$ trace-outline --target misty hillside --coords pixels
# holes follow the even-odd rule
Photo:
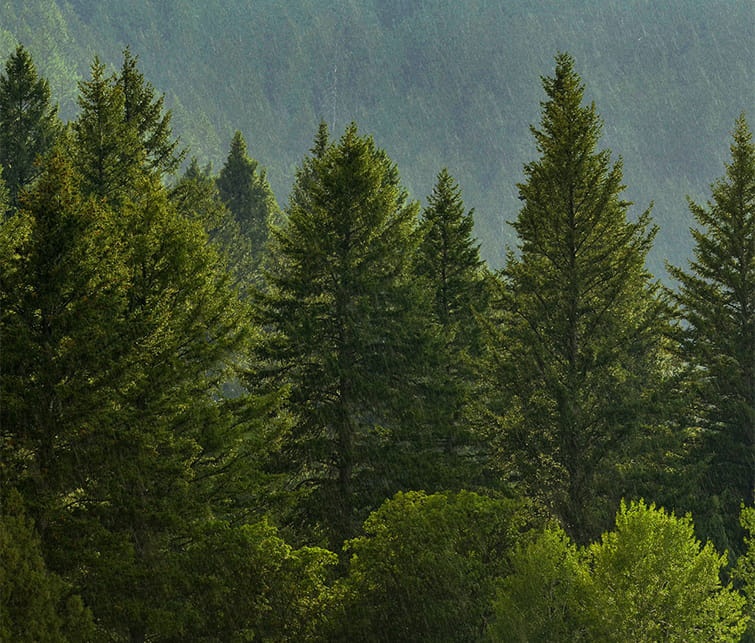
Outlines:
[[[686,196],[704,201],[711,182],[721,175],[735,118],[741,111],[752,119],[755,10],[750,0],[674,0],[658,3],[641,0],[522,1],[450,0],[229,1],[196,3],[175,1],[11,0],[0,7],[0,52],[6,57],[18,41],[26,45],[51,85],[65,119],[75,115],[76,80],[86,77],[93,55],[115,66],[127,44],[139,58],[140,67],[173,109],[175,130],[199,160],[220,167],[234,130],[240,129],[249,143],[250,153],[264,165],[279,202],[285,204],[296,165],[309,148],[319,122],[325,119],[337,135],[353,119],[395,160],[413,197],[424,201],[440,168],[446,165],[463,188],[466,206],[474,208],[484,257],[499,266],[505,245],[513,238],[505,221],[514,219],[519,205],[516,188],[523,164],[536,156],[529,127],[539,119],[542,76],[552,72],[555,53],[569,51],[605,124],[603,144],[624,160],[627,195],[640,213],[652,201],[660,232],[651,255],[652,269],[660,275],[664,260],[683,263],[691,246]]]

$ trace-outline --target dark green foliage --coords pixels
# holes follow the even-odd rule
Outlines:
[[[670,272],[681,284],[676,296],[684,321],[679,331],[682,358],[689,364],[690,387],[697,392],[690,421],[700,430],[693,459],[707,463],[701,482],[701,496],[698,501],[703,534],[714,538],[720,547],[740,551],[741,534],[737,520],[739,505],[752,503],[755,477],[755,150],[746,120],[742,115],[736,122],[731,149],[731,161],[726,167],[726,176],[712,185],[713,200],[704,207],[690,201],[690,208],[699,226],[691,231],[695,242],[694,257],[687,271],[671,267]]]
[[[106,75],[105,66],[96,57],[92,64],[90,80],[79,82],[80,93],[79,98],[80,113],[73,125],[75,166],[82,179],[82,188],[86,194],[91,194],[107,200],[117,206],[128,196],[138,178],[144,174],[145,154],[136,128],[125,120],[125,97],[122,87],[118,86],[115,77]]]
[[[519,539],[528,519],[523,504],[512,500],[491,498],[463,491],[457,494],[443,493],[428,495],[422,492],[399,493],[369,516],[364,526],[365,535],[349,542],[346,547],[350,557],[348,575],[335,586],[334,594],[339,597],[338,612],[331,617],[335,630],[327,633],[327,640],[350,641],[480,641],[490,617],[497,577],[507,573],[507,553]]]
[[[20,191],[32,182],[40,174],[39,158],[49,151],[62,130],[57,115],[57,108],[50,101],[50,90],[47,80],[38,76],[36,67],[25,47],[19,45],[14,53],[6,60],[4,73],[0,77],[0,163],[3,168],[3,175],[10,193],[10,204],[16,208]]]
[[[421,241],[417,251],[416,270],[431,300],[430,318],[438,326],[443,346],[437,347],[445,363],[440,365],[436,387],[439,392],[432,400],[433,407],[445,410],[438,420],[448,422],[448,427],[444,447],[449,457],[444,466],[458,467],[459,480],[455,484],[449,479],[449,487],[461,486],[471,488],[482,480],[484,454],[488,451],[472,433],[466,410],[469,403],[474,396],[476,361],[482,353],[482,333],[476,317],[485,313],[488,305],[487,271],[479,257],[479,248],[473,237],[473,211],[465,212],[460,187],[444,168],[438,175],[436,184],[421,217],[420,226]]]
[[[434,310],[436,319],[445,330],[449,343],[455,346],[457,353],[478,349],[478,337],[475,311],[482,313],[485,307],[484,276],[483,267],[479,255],[479,246],[472,237],[474,224],[473,211],[465,212],[460,188],[445,168],[438,175],[436,184],[422,215],[422,241],[418,250],[417,271],[426,278],[434,295]]]
[[[70,589],[64,581],[46,568],[38,536],[35,532],[32,522],[24,513],[21,497],[17,492],[4,489],[0,503],[0,640],[24,643],[54,643],[90,640],[94,632],[91,613],[83,607],[80,597],[71,594]]]
[[[2,336],[15,338],[2,347],[4,475],[24,492],[39,529],[49,566],[67,578],[91,607],[100,629],[138,637],[147,632],[174,632],[180,615],[175,606],[184,582],[177,543],[190,539],[196,521],[205,517],[214,505],[227,506],[234,487],[229,476],[219,485],[217,473],[229,469],[238,436],[216,393],[247,332],[241,325],[243,310],[201,225],[177,214],[158,185],[141,191],[138,203],[126,199],[117,213],[79,195],[70,169],[61,156],[53,157],[27,199],[27,208],[2,224],[15,260],[3,270]]]
[[[422,388],[428,382],[428,330],[422,317],[423,298],[412,280],[411,264],[416,246],[416,204],[408,203],[395,166],[369,137],[360,136],[352,124],[337,144],[315,146],[315,156],[304,160],[282,225],[273,232],[266,293],[257,304],[260,320],[270,334],[263,353],[276,381],[290,384],[290,404],[296,420],[280,454],[290,473],[291,484],[307,490],[306,522],[326,526],[334,546],[353,535],[362,517],[391,491],[423,483],[417,468],[424,465],[431,472],[431,458],[423,461],[418,450],[434,447],[424,416]]]
[[[505,475],[545,502],[580,543],[601,533],[620,494],[617,465],[638,455],[627,452],[645,423],[653,420],[652,394],[658,383],[666,311],[643,263],[653,237],[647,212],[634,223],[627,218],[628,203],[621,199],[621,163],[610,165],[609,151],[596,151],[602,125],[593,105],[582,106],[584,89],[568,55],[558,55],[555,76],[542,79],[546,95],[540,128],[531,128],[541,157],[524,168],[526,181],[518,186],[523,206],[514,224],[519,240],[520,255],[509,254],[501,278],[495,324],[491,328],[490,384],[495,387],[491,408],[500,430],[494,437],[500,450]]]
[[[178,149],[178,140],[173,140],[170,126],[171,114],[164,111],[163,97],[155,98],[153,87],[146,81],[136,65],[137,60],[126,48],[120,75],[106,75],[106,67],[96,57],[92,64],[90,79],[79,83],[80,92],[79,101],[80,113],[74,124],[74,156],[77,169],[82,176],[84,192],[109,200],[113,205],[120,205],[126,197],[135,197],[138,181],[150,177],[160,179],[176,170],[185,154]]]
[[[185,156],[185,151],[179,149],[179,139],[173,139],[171,124],[172,112],[164,110],[164,96],[155,97],[154,89],[137,67],[138,57],[134,56],[128,47],[124,50],[121,70],[116,82],[123,94],[123,118],[126,124],[135,130],[145,156],[145,160],[148,170],[160,176],[175,173]],[[142,160],[135,157],[134,162]]]
[[[276,201],[267,181],[264,170],[258,172],[258,163],[248,156],[246,143],[241,133],[237,131],[234,135],[227,159],[217,179],[218,190],[221,198],[228,208],[237,222],[241,232],[247,239],[251,246],[254,265],[258,264],[263,250],[268,238],[269,226],[274,222],[278,212]]]
[[[243,288],[248,284],[255,267],[250,239],[242,233],[238,222],[221,199],[217,186],[209,165],[201,169],[198,162],[194,157],[171,190],[171,199],[182,214],[188,218],[202,222],[210,237],[227,258],[228,266]]]

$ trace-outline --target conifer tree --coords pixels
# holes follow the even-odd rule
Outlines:
[[[73,125],[75,166],[82,179],[82,188],[86,194],[91,194],[108,200],[114,205],[118,206],[133,188],[138,177],[145,175],[145,154],[136,128],[131,126],[125,119],[125,96],[122,88],[117,85],[115,76],[106,74],[105,66],[96,57],[91,66],[90,80],[80,82],[78,103],[81,111]]]
[[[433,403],[436,408],[446,408],[444,415],[449,422],[443,445],[449,457],[445,465],[449,473],[456,471],[458,486],[467,488],[479,481],[484,469],[479,457],[486,451],[472,433],[467,411],[468,404],[474,396],[475,378],[475,360],[481,356],[482,337],[476,315],[484,314],[487,304],[486,270],[479,256],[479,246],[472,236],[474,223],[472,210],[465,212],[461,190],[447,170],[443,169],[439,174],[420,221],[421,241],[417,252],[416,269],[430,294],[434,323],[438,325],[443,343],[441,353],[446,364],[441,373],[445,379],[444,386],[437,386],[438,394]],[[449,475],[450,486],[455,487]],[[440,384],[441,375],[440,371],[437,378]]]
[[[217,179],[217,184],[221,199],[229,209],[238,223],[241,231],[250,241],[254,259],[258,262],[267,239],[269,227],[276,215],[278,207],[263,170],[258,170],[258,163],[248,156],[246,142],[238,130],[234,135],[227,159]]]
[[[482,262],[479,256],[479,246],[472,237],[474,223],[473,211],[465,212],[460,188],[445,168],[439,174],[428,203],[422,214],[422,241],[419,247],[417,265],[418,273],[427,279],[434,293],[434,303],[435,317],[458,347],[468,349],[474,345],[477,326],[474,316],[475,309],[481,312],[484,307],[484,275]]]
[[[712,184],[712,199],[705,207],[690,201],[690,209],[699,227],[693,228],[694,256],[687,271],[674,267],[669,270],[681,285],[675,296],[685,323],[679,330],[681,354],[690,368],[690,374],[697,397],[694,412],[701,431],[694,457],[706,463],[699,504],[700,524],[722,549],[741,550],[741,533],[737,521],[741,503],[752,505],[755,486],[755,151],[750,130],[743,114],[736,121],[731,148],[731,163],[726,165],[726,176]],[[724,529],[715,529],[716,523]]]
[[[660,355],[666,310],[643,264],[653,238],[647,211],[634,223],[627,218],[629,204],[620,198],[622,175],[620,162],[611,165],[608,150],[596,151],[602,125],[593,105],[582,106],[584,89],[570,55],[559,54],[553,78],[542,78],[546,99],[539,128],[531,127],[541,158],[524,166],[526,181],[518,186],[523,206],[513,225],[519,238],[519,255],[510,252],[503,270],[491,348],[491,375],[500,395],[490,408],[499,425],[497,440],[506,476],[546,503],[578,542],[586,542],[606,527],[622,490],[616,487],[620,475],[616,465],[631,455],[624,452],[651,415],[650,393],[659,376],[656,368]]]
[[[422,439],[422,388],[428,338],[421,307],[424,301],[411,276],[411,261],[417,245],[417,204],[408,202],[395,166],[370,137],[361,136],[353,123],[337,143],[324,144],[322,127],[312,157],[305,159],[299,171],[283,224],[273,230],[266,291],[258,303],[258,316],[270,335],[259,354],[268,361],[260,374],[289,384],[294,424],[281,449],[281,463],[288,471],[290,483],[309,492],[300,503],[304,521],[318,525],[335,548],[353,534],[364,513],[397,489],[417,483],[418,458],[411,459]]]
[[[123,51],[123,62],[116,83],[120,87],[123,94],[123,116],[125,123],[134,128],[144,152],[144,159],[148,169],[160,175],[172,174],[177,170],[185,156],[185,150],[179,149],[179,140],[173,138],[171,124],[172,113],[164,109],[164,96],[156,97],[154,87],[147,81],[137,67],[138,57],[134,56],[128,47]]]
[[[57,114],[57,107],[50,103],[50,90],[47,80],[39,77],[31,56],[23,46],[19,45],[6,61],[4,74],[0,74],[0,162],[10,194],[10,202],[13,207],[17,207],[19,192],[33,181],[40,171],[36,163],[38,158],[49,151],[62,130]]]
[[[179,214],[156,179],[128,190],[139,198],[123,198],[118,211],[77,191],[78,179],[61,154],[53,156],[26,200],[26,208],[2,223],[0,245],[10,251],[0,263],[0,334],[4,339],[0,368],[3,478],[24,493],[30,515],[36,520],[49,568],[69,581],[92,609],[98,626],[111,637],[177,636],[183,626],[179,597],[188,583],[182,547],[213,511],[232,512],[239,503],[236,492],[248,495],[253,472],[242,473],[237,465],[252,439],[249,416],[226,405],[218,391],[246,341],[245,314],[222,261],[200,223]],[[255,403],[259,415],[270,412],[263,404]]]

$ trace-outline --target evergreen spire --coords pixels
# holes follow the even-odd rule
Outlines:
[[[32,182],[41,172],[37,159],[50,150],[62,130],[57,114],[57,107],[50,103],[50,90],[47,80],[40,78],[30,55],[20,44],[6,62],[4,74],[0,74],[0,162],[9,191],[11,206],[17,206],[20,191]]]
[[[628,220],[628,203],[621,198],[622,184],[621,162],[611,164],[608,150],[596,150],[602,126],[593,104],[583,105],[584,88],[569,54],[558,55],[554,77],[542,79],[545,92],[540,127],[531,127],[541,158],[524,166],[526,181],[518,186],[523,206],[513,226],[518,234],[520,257],[510,253],[502,274],[498,331],[493,333],[492,367],[503,396],[493,408],[501,409],[499,442],[504,470],[534,496],[543,499],[580,543],[596,536],[605,528],[623,491],[614,469],[627,454],[622,453],[651,413],[645,397],[658,378],[655,366],[662,342],[665,309],[643,264],[653,238],[647,211],[635,222]]]
[[[695,245],[688,272],[672,266],[669,272],[681,283],[676,297],[686,324],[681,329],[681,349],[699,393],[697,415],[702,426],[701,451],[695,453],[695,458],[708,464],[703,483],[704,496],[700,513],[709,521],[723,523],[725,534],[715,534],[719,547],[737,550],[741,549],[741,531],[737,522],[740,503],[752,505],[755,482],[755,152],[750,129],[743,114],[736,121],[731,148],[731,162],[726,164],[726,175],[712,185],[712,199],[705,207],[690,201],[689,206],[698,226],[691,230]]]

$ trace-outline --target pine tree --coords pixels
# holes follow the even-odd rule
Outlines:
[[[145,175],[145,154],[136,128],[131,126],[125,119],[125,96],[122,88],[117,85],[115,77],[107,74],[104,65],[96,57],[91,66],[91,79],[79,83],[79,106],[81,111],[73,125],[75,162],[76,168],[82,179],[82,188],[86,194],[91,194],[106,199],[117,207],[128,195],[128,191],[133,189],[138,177]]]
[[[755,485],[755,153],[748,125],[743,115],[736,121],[731,148],[731,163],[726,165],[726,176],[712,185],[712,200],[705,207],[690,201],[690,209],[699,227],[691,230],[695,242],[694,257],[687,271],[672,266],[669,271],[681,284],[676,296],[684,321],[680,334],[681,354],[689,366],[694,389],[698,392],[694,411],[701,431],[694,457],[706,463],[698,509],[708,537],[714,537],[720,547],[741,551],[741,533],[737,520],[741,503],[752,505]],[[716,522],[723,527],[723,534],[715,528]]]
[[[479,246],[472,237],[474,223],[473,211],[465,212],[460,187],[444,168],[439,174],[428,203],[422,214],[422,241],[419,248],[417,266],[418,273],[427,279],[433,291],[435,316],[451,340],[461,349],[475,347],[477,324],[474,317],[475,309],[481,312],[485,308],[484,293],[484,270],[479,255]]]
[[[482,336],[476,315],[484,314],[488,303],[487,272],[479,256],[479,246],[472,237],[474,223],[472,210],[465,212],[461,190],[447,170],[443,169],[438,175],[433,191],[422,214],[420,225],[421,239],[417,254],[416,269],[432,298],[433,320],[438,326],[443,343],[442,352],[445,366],[437,375],[438,385],[442,376],[445,380],[442,386],[435,386],[438,393],[433,403],[438,408],[446,411],[438,416],[438,422],[444,417],[451,421],[446,430],[444,447],[448,457],[444,465],[450,475],[453,470],[459,478],[455,486],[449,474],[448,483],[453,487],[459,486],[465,488],[480,482],[480,477],[484,470],[481,458],[487,450],[472,433],[467,411],[476,385],[475,363],[482,351]]]
[[[139,181],[162,180],[166,174],[175,172],[186,153],[178,149],[179,140],[173,138],[170,126],[171,113],[164,111],[164,97],[155,98],[154,88],[146,81],[136,65],[137,60],[126,48],[120,74],[106,74],[106,68],[96,57],[92,64],[90,80],[79,83],[79,104],[81,111],[73,126],[74,136],[74,153],[78,172],[82,175],[84,191],[108,200],[117,207],[126,197],[135,196],[134,190],[139,190]]]
[[[258,171],[258,163],[248,156],[246,142],[238,130],[234,135],[226,162],[216,180],[221,199],[229,209],[238,223],[241,231],[249,240],[252,248],[254,263],[258,262],[268,238],[268,230],[278,211],[278,207],[263,170]]]
[[[26,208],[2,223],[0,245],[9,251],[0,263],[0,335],[4,340],[0,368],[3,481],[20,489],[37,524],[48,566],[71,583],[92,609],[99,627],[113,636],[142,640],[148,635],[177,636],[183,626],[180,598],[188,583],[183,547],[213,512],[233,512],[239,503],[236,492],[248,494],[253,472],[242,473],[238,465],[254,436],[252,416],[270,412],[259,402],[248,414],[239,399],[232,409],[221,397],[219,385],[227,380],[246,339],[245,313],[220,257],[199,221],[191,221],[177,212],[157,179],[125,191],[139,198],[124,197],[118,210],[78,192],[79,180],[61,154],[53,156],[26,200]]]
[[[418,483],[416,477],[419,458],[411,459],[421,438],[423,352],[428,343],[421,307],[423,299],[411,277],[411,260],[417,246],[417,205],[408,202],[395,166],[370,137],[361,137],[353,123],[337,143],[323,145],[322,127],[312,156],[302,162],[282,226],[273,229],[269,269],[266,273],[267,290],[258,302],[258,316],[269,336],[260,353],[267,365],[259,374],[290,385],[290,407],[296,419],[281,448],[280,464],[287,469],[290,483],[308,494],[299,504],[303,521],[320,528],[335,548],[353,534],[364,513],[399,488]]]
[[[627,219],[628,203],[620,198],[622,175],[620,162],[611,165],[608,150],[596,151],[602,124],[593,105],[582,106],[584,89],[570,55],[557,56],[555,77],[542,79],[546,95],[540,128],[531,127],[541,157],[524,168],[526,181],[518,186],[523,206],[513,225],[519,238],[519,257],[510,252],[501,275],[500,300],[491,340],[491,369],[498,395],[491,408],[499,423],[498,443],[506,476],[546,503],[580,543],[596,537],[607,524],[620,494],[618,463],[637,455],[625,453],[652,410],[649,397],[657,380],[665,308],[643,264],[653,237],[647,211],[634,223]]]
[[[172,174],[178,169],[186,154],[184,150],[179,149],[179,139],[172,139],[171,112],[164,109],[164,96],[156,97],[154,88],[144,77],[137,67],[138,57],[134,56],[128,47],[123,51],[123,62],[116,83],[123,93],[123,116],[125,123],[134,128],[143,149],[148,170],[159,175]]]
[[[51,104],[48,81],[39,77],[31,55],[20,44],[5,62],[5,73],[0,75],[0,159],[6,183],[9,189],[11,206],[17,207],[19,192],[30,184],[39,174],[38,158],[48,152],[61,132],[61,126],[57,114],[57,107]]]

